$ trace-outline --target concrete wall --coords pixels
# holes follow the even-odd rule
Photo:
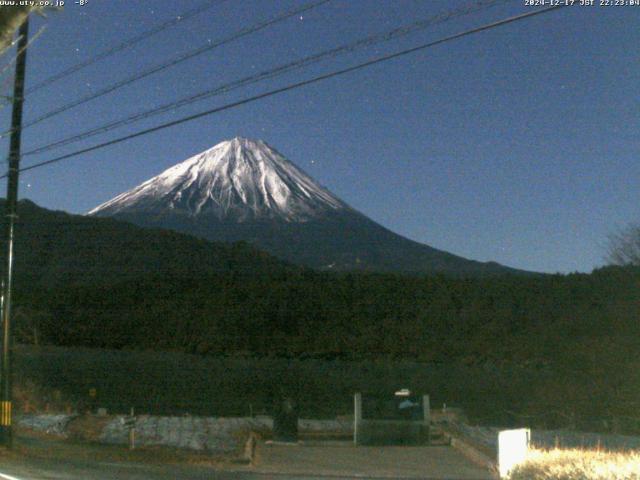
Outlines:
[[[429,426],[422,422],[401,421],[389,420],[361,420],[358,427],[359,430],[357,444],[360,445],[422,445],[429,443]]]
[[[140,415],[135,418],[135,438],[137,446],[162,446],[182,448],[200,451],[227,452],[236,450],[241,446],[238,442],[244,438],[244,434],[253,431],[271,431],[273,427],[273,418],[265,416],[259,416],[252,418],[237,418],[178,416],[171,417]],[[80,416],[63,414],[24,414],[16,417],[16,426],[25,429],[67,437],[69,425]],[[333,434],[348,435],[352,433],[353,423],[341,420],[327,420],[299,419],[298,427],[301,434]],[[97,440],[103,443],[127,445],[129,441],[129,429],[123,422],[124,416],[110,416],[106,417],[88,417],[96,420],[101,419],[105,422]]]

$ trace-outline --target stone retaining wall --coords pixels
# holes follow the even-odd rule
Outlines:
[[[65,436],[69,423],[78,415],[60,414],[48,414],[44,415],[24,415],[17,418],[16,424],[20,427],[44,433]]]
[[[272,431],[274,421],[269,417],[263,416],[252,418],[235,418],[179,416],[169,417],[142,415],[135,418],[135,443],[139,446],[164,446],[216,453],[227,453],[241,449],[248,433],[252,431]],[[18,417],[16,423],[19,427],[46,433],[67,436],[68,426],[78,415],[29,414]],[[348,434],[352,432],[353,424],[348,421],[299,419],[299,429],[300,433],[337,433]],[[98,439],[101,443],[126,445],[129,441],[129,428],[123,424],[124,416],[111,416],[101,432]]]

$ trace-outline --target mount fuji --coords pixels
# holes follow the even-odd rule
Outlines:
[[[90,216],[112,217],[142,226],[171,229],[215,241],[245,241],[290,262],[326,270],[362,270],[413,273],[445,273],[457,275],[491,275],[505,273],[526,273],[491,262],[484,263],[466,259],[405,238],[388,230],[346,204],[263,141],[236,138],[223,142],[168,169],[157,176],[89,211]]]

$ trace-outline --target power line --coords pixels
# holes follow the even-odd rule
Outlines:
[[[26,48],[30,47],[45,30],[47,26],[42,26],[35,35],[31,37],[26,45],[23,49],[19,49],[16,53],[4,66],[0,71],[0,77],[2,77],[7,70],[16,62],[18,58]]]
[[[17,61],[24,50],[18,49],[14,57],[10,59],[0,71],[0,78],[2,78],[12,65]],[[35,42],[46,29],[46,25],[43,25],[34,36],[29,39],[24,49],[27,49],[34,42]],[[0,97],[5,101],[2,103],[0,103],[0,110],[13,102],[13,96],[1,94]],[[5,88],[11,83],[12,77],[10,76],[0,83],[0,91],[4,91]],[[16,42],[20,40],[20,36],[14,41]]]
[[[270,19],[242,29],[218,41],[206,44],[200,47],[178,56],[167,62],[155,66],[123,80],[117,82],[97,92],[81,98],[46,113],[27,123],[22,126],[22,130],[83,104],[112,92],[118,89],[156,73],[163,71],[178,64],[221,46],[266,28],[296,15],[300,14],[329,2],[330,0],[320,0],[307,4],[300,8],[288,11]],[[3,133],[0,137],[6,136],[10,131]]]
[[[206,90],[153,108],[65,138],[26,152],[22,156],[38,154],[89,138],[154,116],[252,84],[279,76],[284,74],[345,53],[350,53],[360,48],[398,39],[431,26],[499,4],[505,3],[511,0],[481,0],[473,4],[465,6],[380,33],[368,36],[351,43],[323,51],[261,72],[235,81],[224,84],[212,90]]]
[[[84,61],[78,63],[66,69],[43,80],[30,88],[26,90],[25,96],[33,93],[64,78],[108,57],[128,48],[181,22],[187,20],[200,14],[220,3],[227,0],[214,0],[205,2],[205,3],[193,9],[180,14],[174,18],[143,32],[108,49]]]
[[[22,53],[35,42],[46,29],[46,26],[42,26],[38,31],[27,43],[23,49],[18,49],[15,56],[0,70],[0,78],[4,75],[7,70],[15,63]],[[0,104],[0,109],[1,109],[13,102],[13,97],[6,95],[0,95],[6,102]],[[7,77],[7,78],[1,85],[2,91],[8,85],[11,80],[11,77]]]
[[[343,69],[335,71],[260,94],[169,122],[105,142],[22,168],[21,172],[38,168],[58,162],[135,138],[220,112],[312,84],[349,73],[390,60],[411,54],[438,45],[470,35],[546,13],[565,7],[565,5],[558,5],[514,16],[471,29],[424,44],[371,60]],[[7,178],[6,174],[0,178]]]
[[[18,36],[14,39],[8,44],[3,47],[0,47],[0,56],[4,55],[5,51],[6,52],[18,43],[20,39],[20,36]]]

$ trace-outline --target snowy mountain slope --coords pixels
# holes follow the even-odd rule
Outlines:
[[[221,143],[175,166],[92,210],[89,215],[112,217],[146,227],[161,227],[215,241],[246,241],[280,258],[295,263],[325,270],[362,270],[413,273],[445,273],[457,275],[490,275],[506,273],[525,273],[491,262],[484,263],[466,259],[405,238],[385,228],[349,206],[320,185],[265,142],[236,138]]]
[[[88,215],[115,215],[132,209],[156,215],[164,212],[192,217],[204,215],[222,220],[242,222],[259,219],[278,219],[290,222],[303,222],[319,216],[328,211],[349,208],[345,204],[264,142],[238,138],[223,142],[169,169],[138,186],[93,209]]]

